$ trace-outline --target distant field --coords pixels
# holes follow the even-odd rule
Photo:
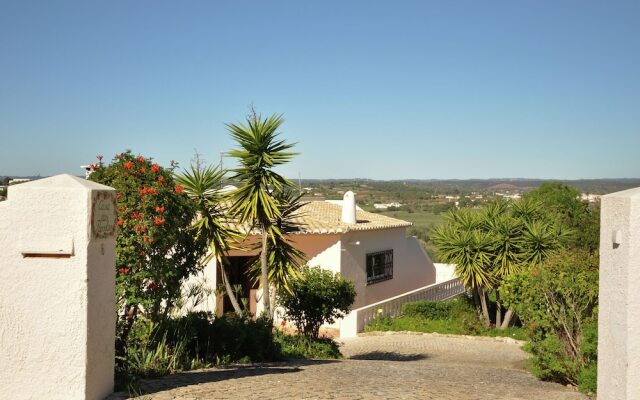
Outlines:
[[[413,212],[401,211],[388,211],[380,213],[380,214],[407,221],[412,222],[413,226],[406,231],[411,235],[417,236],[420,240],[425,250],[434,262],[438,262],[438,258],[436,253],[436,249],[434,245],[429,239],[431,228],[439,224],[443,221],[442,215],[426,211],[417,211]]]
[[[442,222],[443,219],[441,214],[435,214],[431,212],[425,211],[417,211],[413,212],[401,211],[386,211],[379,214],[407,221],[412,222],[416,228],[428,228],[432,226],[437,225]]]

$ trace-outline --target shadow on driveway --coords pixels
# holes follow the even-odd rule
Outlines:
[[[357,354],[348,358],[354,360],[393,361],[415,361],[422,360],[430,358],[427,354],[403,354],[394,352],[372,351],[370,352]]]
[[[142,379],[136,386],[133,391],[136,396],[153,394],[159,392],[165,391],[187,386],[194,385],[219,382],[231,379],[240,379],[244,378],[270,374],[283,374],[300,372],[304,366],[325,364],[338,362],[335,360],[293,360],[285,362],[261,363],[246,365],[232,365],[220,368],[215,368],[185,372],[158,378],[148,378]],[[132,398],[125,392],[117,392],[108,397],[106,400],[118,400]]]

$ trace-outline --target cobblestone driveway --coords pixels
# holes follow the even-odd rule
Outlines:
[[[157,400],[254,399],[437,399],[443,400],[526,399],[565,400],[587,399],[583,395],[561,385],[539,381],[522,368],[526,355],[515,342],[500,342],[492,339],[455,337],[427,334],[423,335],[395,334],[396,335],[364,336],[344,341],[342,349],[346,359],[338,361],[303,361],[196,371],[144,382],[143,387],[149,394],[141,398]]]

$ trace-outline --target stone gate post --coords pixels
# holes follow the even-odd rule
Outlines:
[[[113,391],[115,320],[114,296],[115,272],[115,239],[116,193],[112,188],[68,175],[61,175],[9,187],[8,200],[0,203],[0,399],[102,399]]]
[[[607,195],[602,198],[600,243],[599,320],[598,329],[599,333],[598,350],[598,400],[620,399],[631,400],[640,399],[640,290],[639,286],[640,282],[640,187]]]

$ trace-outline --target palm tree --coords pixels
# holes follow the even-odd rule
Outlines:
[[[184,188],[185,193],[195,202],[199,215],[191,227],[196,231],[196,235],[207,242],[209,249],[207,256],[201,261],[205,264],[214,258],[220,267],[222,280],[234,310],[238,315],[242,315],[243,311],[238,302],[233,289],[230,284],[227,271],[228,263],[228,252],[233,248],[233,243],[239,239],[239,233],[229,227],[226,206],[228,200],[220,190],[224,180],[224,171],[218,168],[206,167],[199,164],[191,166],[190,170],[185,170],[181,173],[176,174],[175,179],[176,183]]]
[[[542,219],[539,203],[529,200],[520,200],[511,203],[503,202],[490,203],[480,212],[467,209],[449,213],[445,218],[445,225],[437,227],[433,233],[433,239],[438,248],[441,259],[446,262],[456,264],[456,272],[461,282],[479,296],[483,316],[488,322],[488,314],[484,292],[488,289],[494,290],[496,297],[496,326],[502,329],[508,327],[513,315],[513,310],[509,309],[503,319],[500,291],[501,283],[506,277],[519,272],[523,269],[540,263],[560,248],[566,233],[558,228],[556,224]]]
[[[479,213],[468,209],[463,209],[456,212],[450,212],[445,216],[446,224],[433,228],[432,239],[438,247],[438,253],[441,260],[456,265],[456,274],[463,285],[472,290],[476,303],[481,308],[481,312],[485,325],[489,325],[489,315],[486,297],[486,290],[492,286],[495,279],[490,269],[494,246],[492,237],[486,232],[480,229],[481,221]]]
[[[279,139],[276,131],[284,121],[282,115],[272,115],[265,119],[253,112],[247,117],[246,123],[227,124],[227,128],[239,147],[231,151],[229,155],[238,159],[240,166],[232,170],[235,174],[230,178],[239,182],[239,188],[231,193],[232,204],[229,211],[240,223],[249,223],[251,228],[258,227],[262,235],[260,259],[261,271],[260,283],[263,290],[262,303],[266,314],[271,316],[271,310],[269,290],[268,261],[269,239],[282,234],[281,229],[273,223],[283,216],[274,192],[281,192],[286,186],[294,186],[290,181],[272,170],[275,166],[284,164],[298,153],[288,152],[294,145]]]
[[[294,278],[300,277],[300,270],[306,261],[306,257],[304,253],[292,245],[289,235],[299,231],[301,226],[297,219],[303,215],[298,211],[305,203],[300,201],[302,194],[296,195],[289,189],[275,194],[281,211],[281,217],[271,223],[269,234],[270,242],[268,254],[268,263],[269,267],[268,276],[270,284],[276,292],[282,290],[292,293],[291,285]],[[254,276],[256,281],[260,280],[261,272],[260,256],[257,256],[251,263],[250,273]],[[278,234],[274,229],[275,228],[283,234]]]

